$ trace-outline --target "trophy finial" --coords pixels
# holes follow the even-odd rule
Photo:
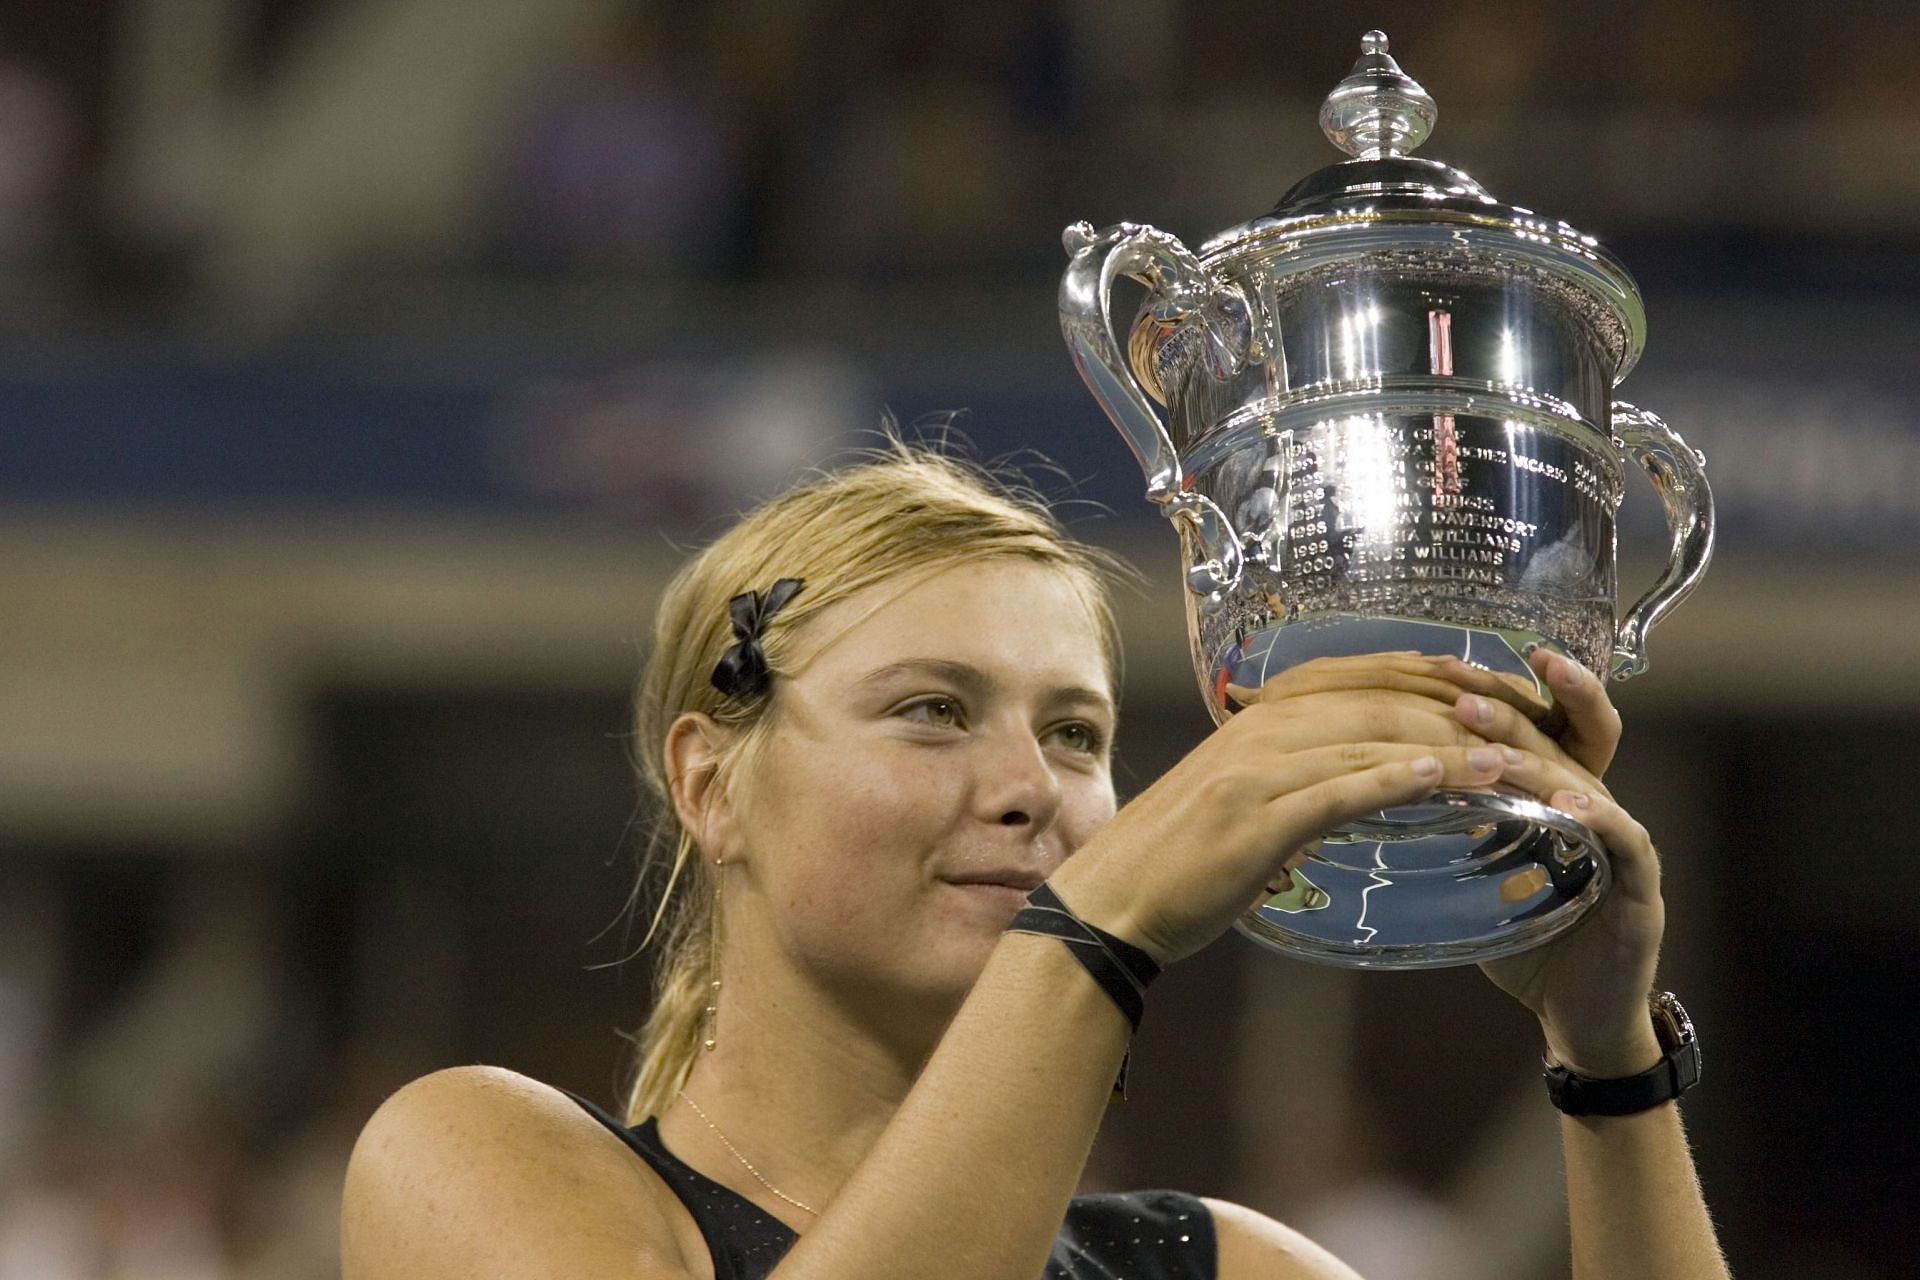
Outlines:
[[[1338,84],[1323,103],[1319,118],[1323,131],[1334,144],[1356,158],[1367,160],[1410,154],[1426,140],[1437,118],[1437,106],[1421,85],[1403,72],[1389,53],[1386,33],[1374,29],[1361,37],[1361,53],[1348,76]]]

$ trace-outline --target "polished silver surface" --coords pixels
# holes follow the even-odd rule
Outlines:
[[[1372,159],[1412,153],[1427,139],[1437,119],[1437,106],[1421,85],[1403,72],[1388,52],[1389,42],[1384,33],[1375,29],[1362,36],[1362,52],[1348,76],[1327,96],[1320,113],[1320,125],[1332,143],[1355,158]]]
[[[1149,496],[1175,525],[1182,547],[1194,668],[1210,712],[1223,723],[1270,677],[1314,658],[1405,649],[1454,654],[1509,679],[1545,709],[1550,700],[1525,658],[1542,645],[1617,679],[1646,669],[1646,633],[1697,584],[1712,550],[1712,504],[1701,457],[1654,415],[1611,398],[1645,345],[1645,315],[1631,275],[1604,247],[1566,224],[1497,202],[1466,174],[1410,153],[1437,119],[1431,98],[1388,56],[1385,36],[1375,31],[1321,113],[1327,135],[1355,158],[1308,175],[1271,212],[1212,237],[1196,254],[1167,232],[1137,224],[1069,227],[1059,311],[1074,363],[1143,466]],[[1294,875],[1295,888],[1247,914],[1241,928],[1267,946],[1325,963],[1394,969],[1465,963],[1524,950],[1571,926],[1607,885],[1604,846],[1581,824],[1521,797],[1446,791],[1427,804],[1383,813],[1334,833]],[[1670,526],[1669,565],[1657,584],[1616,619],[1615,518],[1629,461],[1651,477]],[[1123,346],[1111,316],[1111,287],[1124,275],[1149,291]]]
[[[1586,828],[1556,811],[1525,798],[1446,790],[1410,814],[1429,834],[1403,843],[1368,832],[1328,837],[1315,859],[1290,873],[1291,886],[1245,914],[1235,927],[1245,936],[1285,953],[1344,967],[1394,969],[1435,968],[1495,959],[1541,945],[1571,928],[1610,884],[1607,860],[1591,850]]]
[[[1649,665],[1645,650],[1645,634],[1675,605],[1695,588],[1711,557],[1714,536],[1711,494],[1706,480],[1704,454],[1688,445],[1656,415],[1624,402],[1614,402],[1612,423],[1616,441],[1641,463],[1662,502],[1670,532],[1669,564],[1659,581],[1625,613],[1619,625],[1613,661],[1613,674],[1621,679],[1644,672]]]

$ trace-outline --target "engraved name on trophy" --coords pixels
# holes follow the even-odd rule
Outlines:
[[[1646,318],[1636,284],[1610,252],[1565,223],[1497,202],[1464,172],[1413,155],[1437,118],[1431,97],[1388,56],[1386,36],[1370,31],[1352,72],[1324,102],[1320,124],[1349,157],[1299,181],[1272,212],[1215,235],[1194,253],[1169,233],[1141,224],[1069,227],[1059,312],[1077,369],[1144,467],[1148,496],[1176,526],[1183,554],[1191,654],[1208,709],[1221,723],[1239,707],[1232,695],[1313,657],[1404,650],[1451,654],[1508,677],[1549,705],[1524,656],[1544,644],[1616,679],[1644,671],[1646,632],[1699,582],[1712,550],[1713,508],[1701,457],[1654,415],[1610,397],[1643,350]],[[1451,789],[1331,833],[1284,893],[1249,911],[1238,927],[1258,942],[1301,958],[1349,967],[1416,968],[1470,963],[1523,951],[1563,932],[1605,891],[1609,875],[1601,842],[1580,823],[1523,796]],[[1615,516],[1629,459],[1646,469],[1670,527],[1670,561],[1661,579],[1616,620]],[[1124,275],[1149,290],[1123,351],[1109,316],[1111,287]]]

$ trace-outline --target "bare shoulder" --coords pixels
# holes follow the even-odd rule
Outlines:
[[[349,1161],[342,1205],[342,1256],[344,1280],[420,1280],[486,1274],[509,1278],[562,1275],[663,1280],[692,1276],[667,1204],[671,1197],[654,1173],[618,1139],[561,1092],[509,1070],[459,1066],[414,1080],[387,1099],[363,1128]]]
[[[1213,1217],[1217,1242],[1217,1280],[1362,1280],[1356,1272],[1303,1234],[1245,1206],[1207,1198],[1203,1202]]]

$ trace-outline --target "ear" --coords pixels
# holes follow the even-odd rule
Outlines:
[[[728,856],[733,835],[733,816],[723,787],[716,783],[718,761],[730,733],[702,712],[686,712],[675,719],[667,733],[664,754],[669,793],[677,817],[683,829],[689,833],[705,858],[718,859]]]

